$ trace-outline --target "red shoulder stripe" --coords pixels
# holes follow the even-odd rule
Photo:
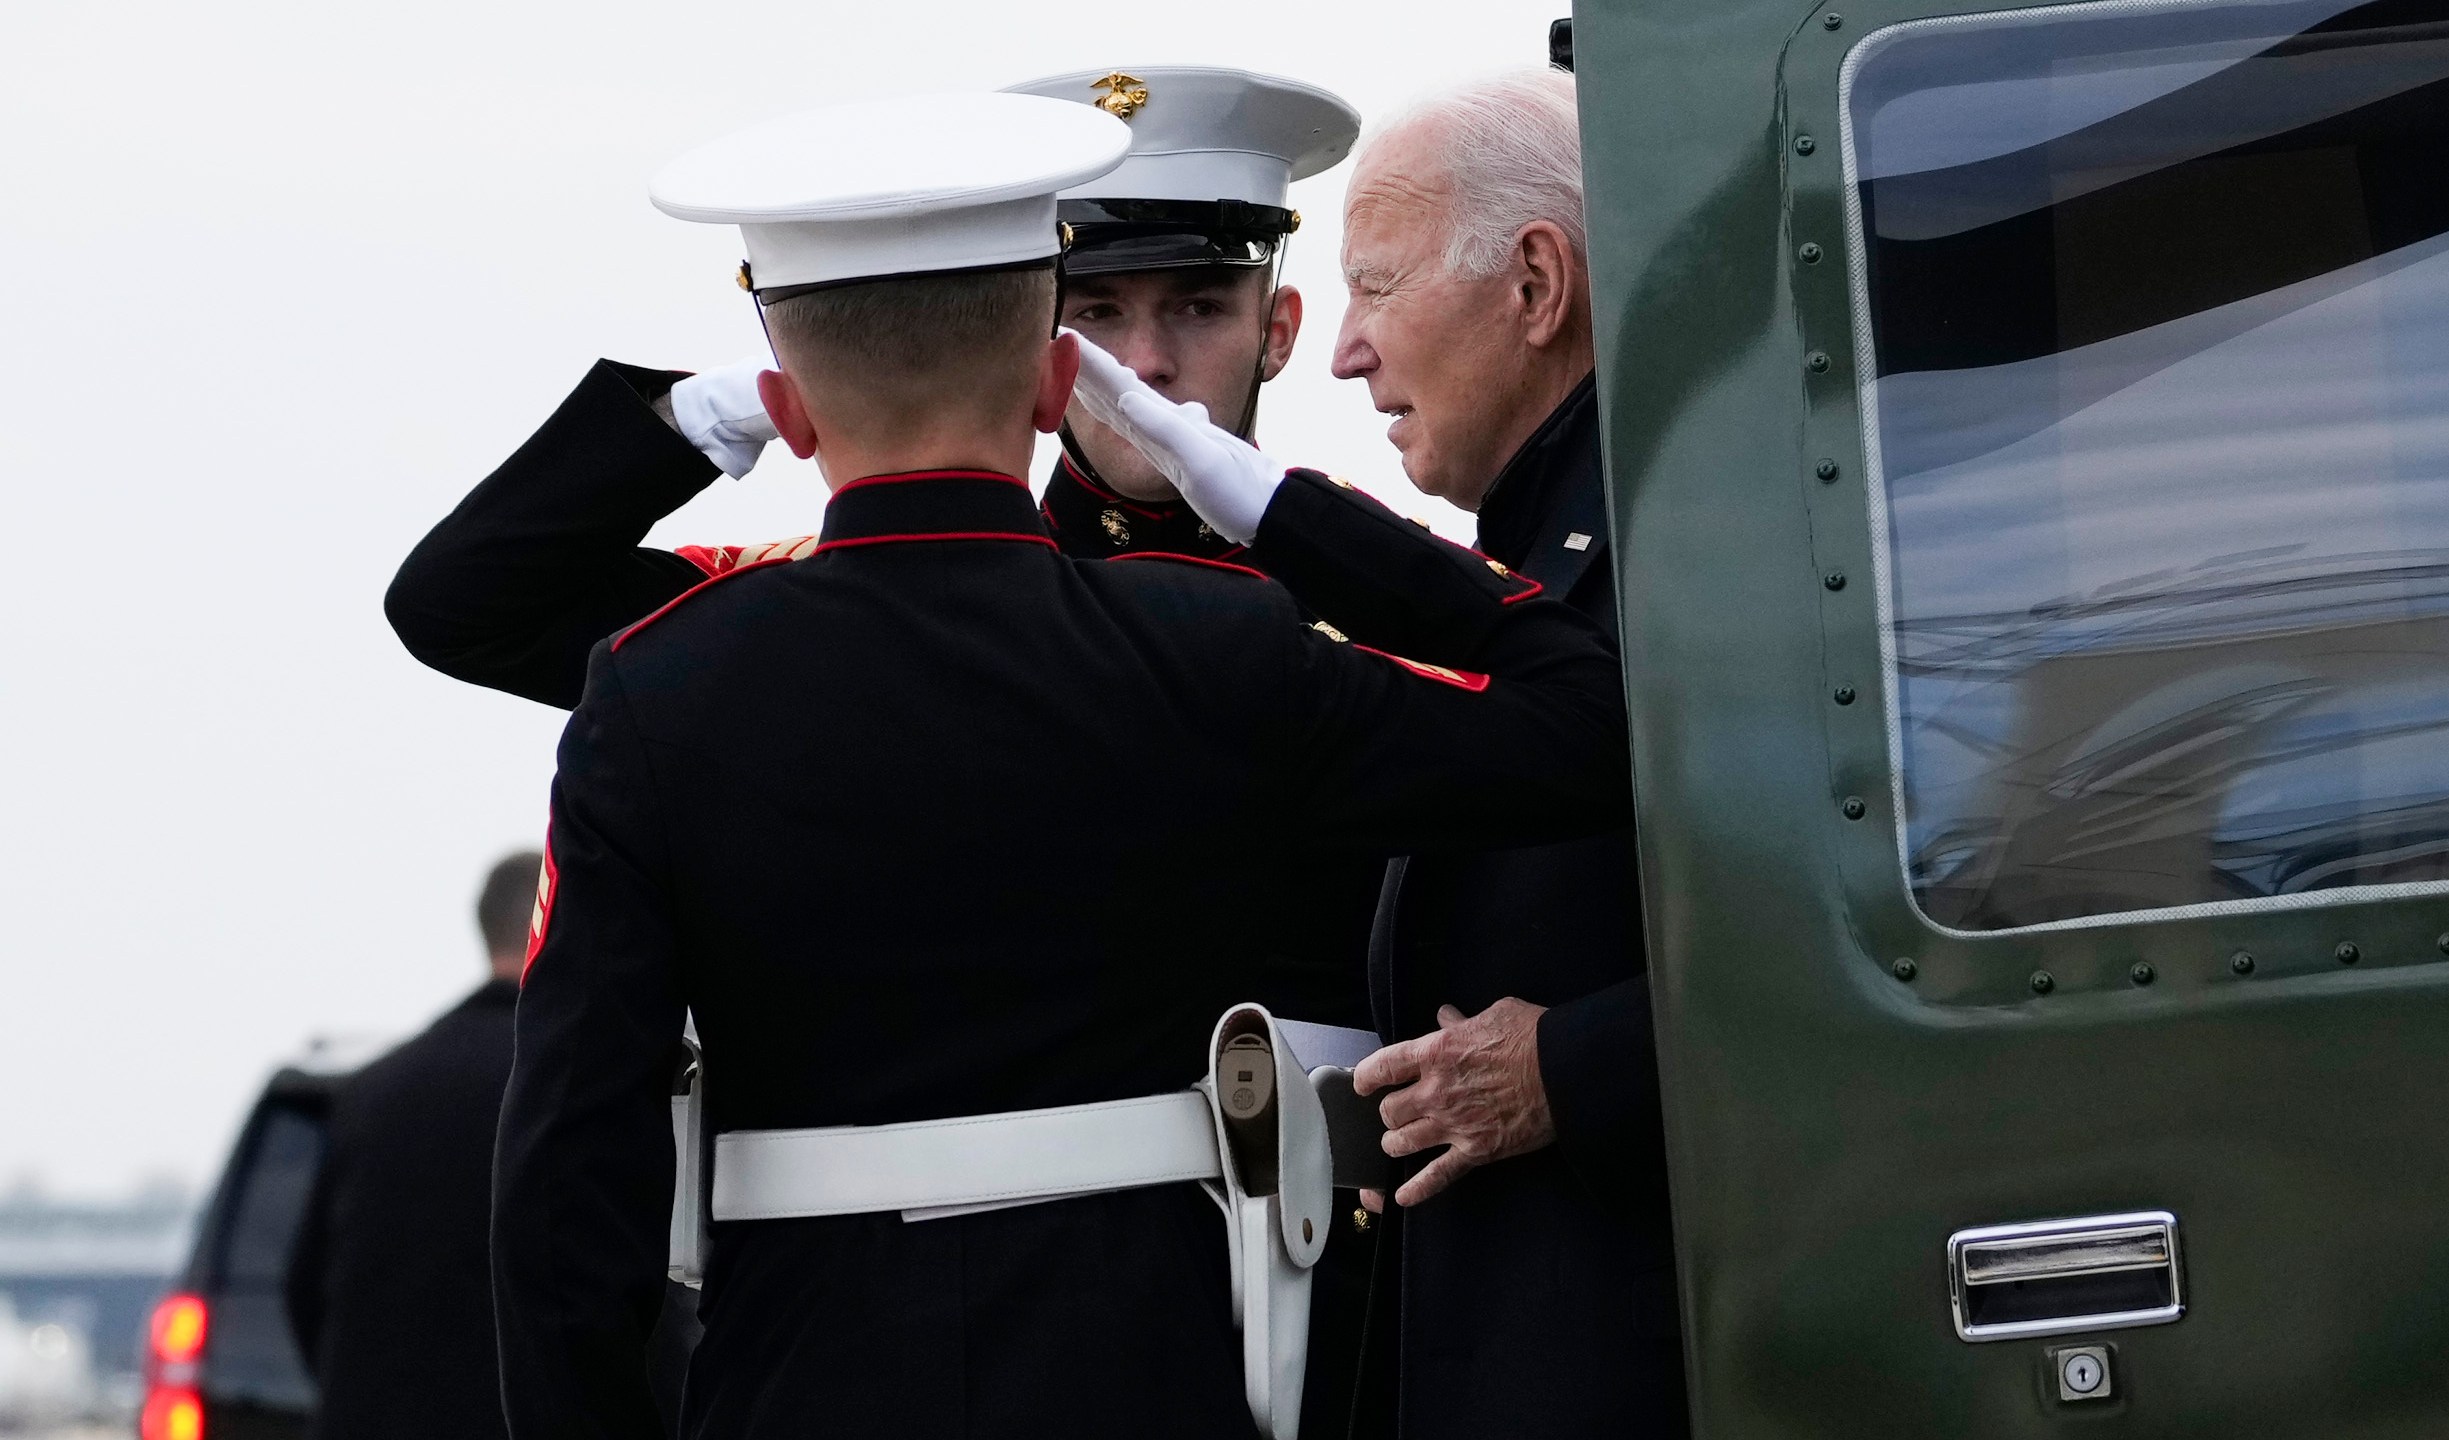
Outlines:
[[[645,617],[620,632],[611,643],[611,650],[616,651],[633,636],[699,593],[718,583],[774,565],[789,563],[793,557],[783,555],[757,561],[712,575],[692,586]]]
[[[1153,551],[1139,551],[1107,557],[1107,563],[1141,560],[1158,560],[1175,562],[1241,574],[1264,580],[1272,580],[1264,572],[1248,566],[1175,552]]]

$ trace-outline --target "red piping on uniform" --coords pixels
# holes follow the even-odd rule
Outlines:
[[[553,816],[549,810],[538,892],[526,953],[519,978],[521,988],[546,941],[554,905],[559,893],[557,865],[552,848]]]
[[[735,565],[742,547],[689,545],[680,547],[675,553],[692,564],[708,577],[725,573],[728,567]]]
[[[1365,645],[1353,643],[1350,648],[1390,660],[1415,675],[1473,693],[1485,692],[1490,686],[1491,677],[1485,673],[1470,671],[1413,660]]]
[[[1179,513],[1180,505],[1163,508],[1149,508],[1147,504],[1134,501],[1102,488],[1079,472],[1067,455],[1062,458],[1062,467],[1081,487],[1100,500],[1133,512],[1143,518],[1161,521],[1172,518]]]
[[[862,487],[881,484],[948,479],[990,480],[1028,488],[1025,481],[1002,473],[970,470],[942,470],[883,474],[861,477],[835,488],[832,493],[837,496]]]
[[[1017,532],[983,531],[979,532],[930,532],[844,538],[822,542],[811,551],[811,555],[822,554],[832,550],[886,544],[940,541],[1006,541],[1041,544],[1051,548],[1060,548],[1046,535]]]
[[[1507,566],[1499,575],[1500,579],[1518,582],[1529,588],[1501,598],[1500,604],[1511,604],[1534,597],[1544,590],[1544,584]],[[1467,547],[1470,553],[1493,567],[1503,564],[1475,547]]]
[[[1175,552],[1155,551],[1141,551],[1107,557],[1106,563],[1137,560],[1166,560],[1243,574],[1263,580],[1272,580],[1265,573],[1253,568],[1224,561]]]
[[[774,565],[791,563],[793,556],[777,556],[740,566],[702,580],[637,622],[620,632],[611,643],[610,649],[615,652],[631,637],[701,591],[715,584]]]

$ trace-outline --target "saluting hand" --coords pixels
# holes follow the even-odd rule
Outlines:
[[[1401,1086],[1381,1102],[1380,1111],[1388,1132],[1381,1143],[1387,1155],[1401,1157],[1442,1145],[1449,1148],[1395,1193],[1399,1205],[1414,1206],[1436,1195],[1474,1167],[1540,1149],[1554,1140],[1556,1131],[1539,1070],[1537,1035],[1544,1008],[1509,996],[1470,1018],[1449,1004],[1438,1011],[1439,1031],[1375,1051],[1354,1072],[1355,1091],[1364,1095],[1392,1086]]]
[[[1211,423],[1203,405],[1170,401],[1088,339],[1077,338],[1081,367],[1072,397],[1091,418],[1113,430],[1142,453],[1216,533],[1240,544],[1250,544],[1288,467],[1264,454],[1248,441]]]
[[[777,438],[777,431],[761,398],[757,376],[772,368],[768,356],[759,355],[710,371],[685,377],[669,392],[670,421],[686,439],[733,479],[742,478],[755,467],[767,443]]]

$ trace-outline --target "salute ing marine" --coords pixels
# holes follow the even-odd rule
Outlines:
[[[639,546],[651,527],[723,473],[746,476],[775,434],[755,386],[769,356],[690,376],[602,362],[514,459],[476,488],[404,561],[386,602],[389,617],[412,654],[448,675],[567,708],[577,701],[590,647],[714,574],[814,547],[812,535],[765,545],[698,545],[671,552]],[[1046,76],[1008,89],[1098,108],[1128,123],[1132,147],[1120,167],[1060,193],[1056,209],[1070,242],[1064,256],[1063,319],[1171,398],[1199,402],[1236,435],[1253,437],[1260,387],[1283,370],[1302,327],[1302,296],[1277,282],[1283,248],[1299,224],[1288,186],[1338,165],[1354,146],[1360,118],[1340,97],[1296,81],[1217,67],[1135,66]],[[1276,841],[1262,859],[1277,860],[1245,907],[1254,929],[1244,988],[1284,1017],[1350,1032],[1324,1051],[1348,1064],[1375,1046],[1363,966],[1382,868],[1374,858],[1313,855]],[[1040,517],[1063,553],[1088,560],[1163,552],[1250,565],[1255,558],[1198,517],[1151,462],[1076,406],[1061,430],[1062,454],[1044,486]],[[1351,1418],[1378,1228],[1347,1192],[1316,1277],[1305,1433],[1340,1436]],[[1133,805],[1171,792],[1179,759],[1134,760],[1099,725],[1049,742],[1099,753],[1106,763],[1072,803],[1112,805],[1118,774]],[[1109,874],[1107,857],[1077,854],[1074,865]]]
[[[1049,335],[1059,244],[1053,194],[1112,169],[1130,136],[1112,115],[1035,96],[993,95],[839,107],[758,127],[683,158],[656,181],[656,203],[682,219],[739,224],[783,371],[758,381],[776,428],[836,489],[807,553],[739,567],[596,648],[559,756],[544,908],[527,972],[497,1160],[494,1249],[506,1405],[514,1436],[654,1435],[642,1351],[663,1284],[673,1163],[665,1093],[684,1012],[698,1025],[714,1145],[704,1339],[692,1362],[683,1429],[701,1436],[801,1435],[815,1416],[848,1435],[1291,1435],[1301,1389],[1307,1270],[1322,1248],[1334,1147],[1296,1046],[1244,989],[1271,841],[1289,832],[1322,856],[1535,841],[1621,823],[1630,801],[1618,669],[1596,626],[1511,576],[1311,472],[1291,470],[1101,365],[1089,400],[1142,442],[1203,518],[1284,584],[1207,562],[1086,563],[1061,554],[1016,472],[1069,401],[1079,342]],[[1088,808],[1072,802],[1108,754],[1065,742],[1092,729],[1171,784],[1162,804]]]

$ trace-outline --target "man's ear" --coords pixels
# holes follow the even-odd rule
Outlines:
[[[1289,363],[1300,330],[1304,312],[1302,297],[1296,288],[1287,285],[1277,289],[1271,301],[1271,309],[1260,373],[1263,382],[1276,378]]]
[[[1535,347],[1552,344],[1567,331],[1573,319],[1580,281],[1580,264],[1560,226],[1541,219],[1526,226],[1515,241],[1515,298],[1521,309],[1525,339]]]
[[[817,432],[796,385],[782,371],[766,370],[757,375],[759,397],[779,436],[799,459],[811,458],[819,448]]]
[[[1032,415],[1034,428],[1041,433],[1053,433],[1059,429],[1069,404],[1080,367],[1080,356],[1077,337],[1069,332],[1054,337],[1044,353]]]

